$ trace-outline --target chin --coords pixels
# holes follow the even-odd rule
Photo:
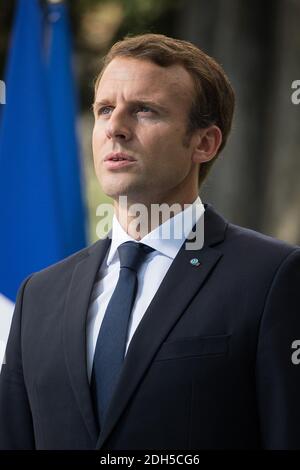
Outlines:
[[[129,192],[130,194],[130,189],[131,188],[126,185],[104,184],[106,185],[101,185],[103,192],[109,197],[115,200],[119,198],[121,196],[128,195]]]
[[[141,183],[137,183],[132,181],[126,181],[124,180],[120,182],[121,178],[102,178],[100,184],[104,193],[109,197],[115,199],[121,196],[132,196],[141,192],[145,191],[145,187]]]

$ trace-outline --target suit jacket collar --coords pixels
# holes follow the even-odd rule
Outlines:
[[[204,283],[206,278],[222,256],[221,249],[211,248],[224,240],[227,222],[221,215],[216,212],[210,204],[204,204],[205,209],[204,220],[204,247],[200,250],[187,250],[182,247],[173,262],[168,272],[149,306],[132,339],[125,358],[121,376],[111,401],[105,421],[101,426],[100,434],[93,408],[87,374],[86,360],[86,316],[88,309],[89,301],[96,275],[108,249],[111,241],[109,237],[98,241],[87,250],[87,254],[75,267],[67,295],[64,318],[64,342],[66,361],[72,387],[85,423],[93,442],[97,443],[96,448],[100,449],[105,443],[110,434],[113,430],[138,386],[161,344],[166,338],[173,325],[184,312],[188,305]],[[198,268],[189,263],[192,258],[197,258],[200,264]],[[169,295],[176,291],[176,296]]]
[[[64,317],[63,337],[66,362],[71,384],[81,413],[91,438],[93,442],[96,442],[99,432],[97,421],[94,414],[87,372],[86,318],[90,297],[98,270],[105,256],[110,243],[110,238],[105,238],[90,247],[86,252],[86,256],[78,262],[75,266],[69,287],[66,298]]]

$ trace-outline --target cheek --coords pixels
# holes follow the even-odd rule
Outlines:
[[[140,142],[149,155],[150,158],[160,158],[166,154],[172,148],[178,145],[178,137],[175,133],[171,131],[168,125],[164,125],[160,124],[154,125],[149,128],[143,130],[138,137],[139,137]],[[177,142],[174,142],[174,137],[176,140],[177,136]]]
[[[174,162],[178,161],[179,165],[181,163],[183,156],[186,152],[186,150],[183,146],[182,137],[182,130],[183,129],[179,128],[168,132],[158,132],[152,142],[151,148],[153,156],[158,158],[162,167],[167,166]]]
[[[96,171],[97,171],[97,163],[99,159],[100,155],[101,144],[100,139],[100,135],[99,130],[95,127],[94,127],[92,135],[92,149],[94,166]]]
[[[101,131],[100,133],[100,129],[96,127],[94,127],[92,135],[92,147],[93,159],[95,164],[95,166],[101,155],[101,150],[103,147],[103,136]]]
[[[94,126],[92,134],[92,146],[93,150],[95,150],[97,139],[97,132],[95,126]]]
[[[100,124],[96,122],[93,128],[92,137],[92,139],[93,145],[97,145],[103,138],[104,134],[104,130],[102,125],[101,127]]]

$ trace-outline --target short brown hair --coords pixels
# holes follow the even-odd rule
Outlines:
[[[95,92],[96,92],[104,70],[113,59],[120,56],[148,60],[162,67],[166,67],[176,64],[182,65],[189,73],[194,81],[195,95],[188,117],[187,134],[191,135],[196,129],[205,128],[214,124],[220,128],[223,137],[221,145],[216,156],[211,160],[200,165],[199,176],[199,188],[206,177],[212,165],[221,151],[225,146],[231,127],[234,109],[235,98],[233,89],[223,69],[216,61],[190,42],[172,38],[159,34],[148,33],[135,36],[128,36],[114,44],[102,61],[103,67],[95,82]]]

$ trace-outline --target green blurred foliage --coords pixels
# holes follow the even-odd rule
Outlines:
[[[142,23],[147,24],[150,22],[154,21],[168,9],[172,9],[182,2],[179,2],[175,0],[79,0],[76,2],[70,2],[70,7],[80,15],[87,10],[100,4],[117,3],[121,5],[124,9],[126,22],[134,24],[136,22],[142,24]]]

